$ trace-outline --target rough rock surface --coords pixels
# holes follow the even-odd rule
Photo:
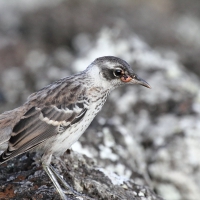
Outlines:
[[[102,168],[97,167],[92,159],[82,155],[68,151],[65,155],[60,158],[54,159],[52,164],[72,187],[76,191],[81,194],[73,194],[70,190],[66,190],[66,195],[69,200],[77,199],[92,200],[100,199],[105,200],[124,200],[128,199],[133,200],[141,200],[145,199],[154,200],[162,200],[162,198],[158,197],[149,187],[135,184],[134,181],[117,175]],[[22,199],[60,199],[58,194],[48,177],[41,167],[41,164],[33,154],[28,156],[24,155],[17,159],[15,159],[0,167],[1,173],[0,177],[1,181],[0,185],[0,200],[9,199],[13,199],[17,200]]]

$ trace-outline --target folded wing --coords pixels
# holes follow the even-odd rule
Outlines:
[[[61,130],[67,130],[68,127],[80,122],[84,116],[87,111],[87,102],[83,101],[75,104],[66,105],[61,104],[56,106],[45,106],[41,108],[37,107],[33,107],[28,110],[23,116],[19,122],[14,126],[9,142],[7,150],[0,156],[0,163],[2,163],[9,159],[10,159],[33,148],[37,146],[49,138],[58,134],[62,134]],[[62,129],[59,128],[62,127]]]

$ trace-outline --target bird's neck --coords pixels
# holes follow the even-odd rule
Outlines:
[[[109,91],[109,93],[112,89],[113,91],[113,86],[106,80],[105,79],[102,75],[101,72],[100,72],[98,67],[92,66],[94,67],[88,68],[87,69],[85,74],[89,87],[90,85],[93,89],[94,87],[101,88],[102,91]]]

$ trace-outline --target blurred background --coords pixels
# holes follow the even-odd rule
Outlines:
[[[200,0],[125,0],[121,1],[115,0],[106,1],[88,0],[83,1],[79,0],[17,0],[0,0],[0,112],[13,109],[25,102],[29,95],[56,80],[83,70],[97,57],[109,55],[117,56],[127,61],[133,68],[137,74],[143,78],[152,86],[151,90],[138,86],[130,86],[114,91],[101,112],[78,142],[73,146],[74,150],[95,159],[98,165],[116,173],[121,176],[132,179],[138,184],[144,184],[139,177],[145,177],[146,183],[158,194],[165,199],[174,200],[199,200],[200,192],[200,90]]]

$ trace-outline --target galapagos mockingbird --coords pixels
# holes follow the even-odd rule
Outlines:
[[[61,199],[65,200],[67,199],[58,181],[59,180],[63,185],[67,187],[67,183],[61,177],[50,164],[51,160],[53,154],[62,154],[75,143],[84,132],[97,114],[101,109],[105,102],[110,92],[117,87],[129,84],[138,84],[150,88],[150,85],[136,74],[134,72],[127,62],[119,58],[111,56],[106,56],[95,59],[84,71],[69,77],[66,77],[57,81],[30,95],[25,103],[20,107],[4,113],[0,115],[0,150],[4,151],[0,156],[0,164],[1,164],[18,155],[33,149],[36,151],[42,151],[43,155],[41,161],[44,169],[52,181],[60,195]]]

